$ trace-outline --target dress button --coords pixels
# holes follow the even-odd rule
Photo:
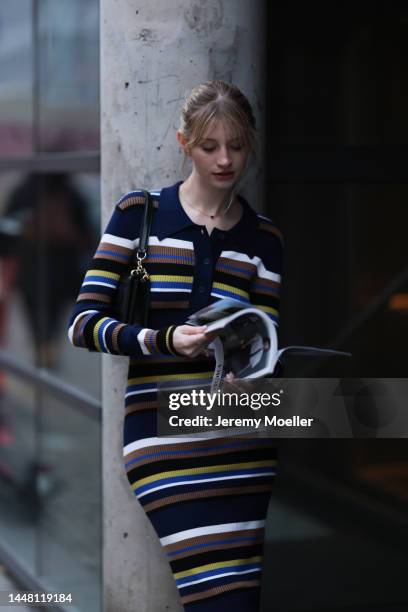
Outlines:
[[[203,236],[204,232],[204,230],[202,227],[201,229],[201,233]]]
[[[210,258],[206,257],[208,258],[206,258],[203,260],[204,264],[209,264],[210,262]]]
[[[205,291],[205,287],[203,286],[199,286],[199,293],[204,293]]]

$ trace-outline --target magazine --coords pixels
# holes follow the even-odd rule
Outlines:
[[[212,388],[212,393],[217,390],[221,381],[228,373],[232,373],[234,377],[239,379],[250,378],[261,378],[272,374],[278,361],[288,354],[294,355],[321,356],[344,356],[351,357],[350,353],[329,349],[307,346],[300,346],[294,345],[279,349],[276,329],[276,325],[265,312],[258,308],[232,298],[224,298],[204,308],[190,316],[186,323],[192,325],[207,325],[206,334],[214,340],[207,346],[209,350],[214,355],[216,362]]]

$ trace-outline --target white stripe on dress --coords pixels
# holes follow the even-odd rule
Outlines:
[[[239,261],[247,263],[256,264],[255,260],[260,258],[255,257],[251,257],[244,253],[235,251],[222,251],[220,255],[220,259],[222,258],[226,258],[231,259],[235,261]]]
[[[72,324],[69,328],[68,333],[68,337],[71,343],[72,345],[73,343],[73,334],[75,326],[78,320],[82,317],[88,314],[95,313],[95,314],[99,312],[100,311],[94,310],[85,310],[87,311],[83,311],[76,316]]]
[[[191,293],[191,289],[187,288],[175,288],[172,286],[168,288],[159,288],[151,287],[151,292],[160,293],[184,293],[188,295]],[[163,282],[161,281],[152,281],[153,283],[156,282]],[[169,307],[171,307],[171,302],[169,302]],[[174,281],[168,281],[167,282],[171,283]],[[192,288],[192,281],[190,284]]]
[[[261,258],[257,256],[250,257],[246,254],[240,252],[232,251],[221,251],[220,259],[224,257],[239,262],[250,263],[257,267],[257,274],[260,278],[264,278],[276,282],[280,282],[282,276],[272,271],[267,270]]]
[[[141,350],[144,355],[151,355],[152,353],[147,347],[144,341],[146,335],[148,331],[154,331],[148,328],[144,328],[138,333],[137,337]]]
[[[245,570],[238,570],[227,572],[221,574],[217,574],[188,582],[178,585],[178,588],[181,589],[185,587],[203,582],[220,578],[225,576],[245,574],[255,572],[260,572],[260,562],[258,567]]]
[[[179,239],[171,238],[165,238],[160,241],[158,237],[150,235],[149,240],[149,246],[172,247],[194,251],[194,245],[192,241],[183,240]],[[136,248],[139,244],[139,238],[136,238],[134,242]]]
[[[91,285],[96,285],[103,286],[116,289],[117,286],[117,282],[114,284],[96,281],[85,281],[87,282],[83,282],[82,286]]]
[[[138,440],[134,441],[123,447],[123,455],[125,456],[137,450],[148,448],[154,446],[160,446],[171,445],[181,443],[194,442],[198,440],[207,440],[208,436],[203,437],[184,437],[178,440],[177,438],[171,437],[160,437],[142,438]],[[224,435],[225,438],[225,432]]]
[[[257,257],[258,261],[257,268],[257,273],[260,278],[264,278],[279,283],[281,280],[281,275],[267,270],[264,265],[261,259]]]
[[[263,528],[265,525],[265,520],[258,520],[256,521],[249,521],[245,522],[210,525],[186,530],[182,531],[160,538],[160,542],[164,546],[185,540],[204,535],[223,533]]]
[[[101,237],[101,243],[106,243],[122,247],[130,250],[134,250],[135,241],[127,239],[114,235],[106,233]]]
[[[179,486],[199,483],[233,479],[248,478],[271,475],[275,475],[276,472],[272,468],[268,471],[260,473],[242,474],[237,474],[229,476],[223,476],[211,478],[191,480],[186,481],[174,482],[152,488],[140,494],[136,495],[138,499],[143,497],[158,490],[176,486]]]
[[[103,330],[102,338],[105,349],[107,353],[112,354],[107,345],[106,338],[106,334],[107,330],[110,326],[118,324],[117,323],[117,321],[113,319],[107,324],[106,325]]]
[[[153,388],[145,389],[134,391],[129,392],[125,394],[125,399],[131,396],[140,394],[149,393],[156,393],[157,391],[157,385]]]

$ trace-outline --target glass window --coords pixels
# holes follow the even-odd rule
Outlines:
[[[95,150],[99,148],[99,0],[90,0],[86,2],[82,0],[43,0],[39,5],[39,135],[40,149],[44,151]]]
[[[32,174],[8,173],[0,176],[0,345],[23,360],[49,369],[58,376],[96,397],[100,397],[100,355],[72,347],[67,338],[68,322],[82,281],[99,239],[100,194],[99,189],[99,175],[83,173],[70,174],[66,173]],[[85,368],[90,376],[82,376]]]
[[[95,174],[79,173],[65,176],[59,188],[64,184],[63,190],[58,198],[43,202],[45,207],[43,218],[48,219],[47,208],[58,214],[58,222],[53,228],[46,224],[48,236],[43,235],[43,246],[45,259],[48,263],[44,285],[44,309],[55,315],[45,317],[46,337],[50,338],[53,346],[47,365],[55,373],[71,384],[97,398],[101,397],[101,355],[71,345],[67,336],[68,323],[85,273],[89,266],[100,237],[100,176]],[[61,222],[64,217],[66,222]]]
[[[0,2],[0,151],[0,156],[17,156],[32,153],[33,91],[33,44],[32,21],[32,5],[31,0],[20,0],[16,2]]]
[[[35,223],[32,214],[32,205],[36,200],[37,194],[26,174],[19,172],[0,174],[0,346],[19,359],[32,364],[36,362],[36,333],[39,308],[37,245]]]
[[[0,349],[22,366],[35,366],[39,378],[44,367],[55,377],[99,399],[101,394],[101,355],[72,347],[68,339],[68,322],[84,275],[97,245],[100,234],[100,176],[94,171],[29,172],[21,170],[21,156],[42,152],[99,151],[99,0],[19,0],[0,4],[0,157],[15,157],[13,171],[0,171]],[[96,414],[93,418],[75,409],[75,400],[58,401],[47,391],[4,369],[0,371],[0,542],[31,575],[56,590],[74,593],[76,609],[99,612],[101,608],[101,425]],[[81,156],[75,156],[75,170]],[[72,169],[70,155],[66,167]]]
[[[0,371],[0,540],[8,546],[13,554],[19,557],[32,572],[36,572],[36,543],[38,512],[41,504],[41,499],[37,486],[46,469],[45,465],[41,465],[37,454],[38,444],[36,423],[37,405],[35,394],[31,387],[5,371]]]
[[[48,467],[48,472],[43,477],[44,505],[38,530],[38,544],[39,574],[47,583],[64,592],[72,592],[77,609],[89,612],[99,612],[101,604],[101,507],[101,453],[100,442],[101,438],[100,423],[80,413],[72,407],[44,394],[42,400],[40,426],[40,449],[41,464]]]
[[[54,173],[38,176],[40,194],[36,214],[40,239],[36,247],[38,255],[38,276],[39,290],[33,303],[37,306],[35,333],[39,363],[67,381],[95,396],[100,397],[100,355],[91,353],[84,349],[79,349],[70,345],[67,335],[69,319],[85,273],[98,243],[99,235],[99,218],[100,204],[98,175],[83,174]],[[36,274],[28,254],[25,266],[26,273],[32,267],[32,275]],[[30,299],[30,286],[27,282],[26,299]],[[83,377],[84,368],[90,374]]]

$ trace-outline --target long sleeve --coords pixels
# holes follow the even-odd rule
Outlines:
[[[259,231],[268,233],[268,240],[260,240],[259,252],[256,257],[257,272],[251,284],[250,297],[251,303],[261,309],[277,324],[279,317],[279,310],[282,264],[283,240],[280,232],[271,220],[259,215]]]
[[[137,245],[141,221],[142,206],[137,205],[140,199],[133,192],[122,198],[117,205],[103,235],[83,280],[69,324],[68,336],[70,341],[74,346],[105,353],[138,357],[155,354],[175,354],[172,350],[172,335],[176,326],[171,326],[158,330],[154,330],[137,325],[125,324],[115,318],[112,308],[113,299],[118,286],[120,277],[130,263],[134,250]]]

